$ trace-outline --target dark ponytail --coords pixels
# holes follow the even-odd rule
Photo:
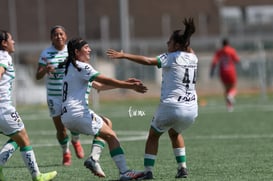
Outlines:
[[[2,45],[2,41],[7,41],[8,37],[8,32],[4,30],[0,30],[0,50],[5,50],[5,49]]]
[[[185,32],[184,30],[183,38],[185,42],[185,48],[187,48],[190,44],[190,38],[195,31],[195,27],[194,23],[193,18],[189,18],[188,20],[186,19],[184,19],[183,23],[185,27]]]
[[[187,19],[185,18],[183,22],[183,23],[185,27],[184,33],[182,30],[175,30],[172,35],[174,42],[180,44],[180,45],[183,50],[187,50],[187,49],[190,45],[190,39],[192,35],[195,31],[195,27],[193,18],[189,18]]]
[[[74,38],[70,40],[67,45],[68,52],[68,56],[64,62],[63,64],[59,64],[59,67],[63,67],[65,64],[65,75],[67,74],[68,68],[70,63],[72,63],[73,66],[79,71],[81,71],[81,67],[80,69],[76,63],[76,56],[75,51],[76,49],[79,50],[86,44],[88,43],[81,38]]]

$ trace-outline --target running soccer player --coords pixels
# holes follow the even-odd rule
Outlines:
[[[94,83],[98,82],[113,87],[131,89],[141,93],[146,92],[147,88],[142,84],[140,80],[134,79],[127,81],[123,81],[106,77],[93,68],[89,62],[91,50],[87,42],[80,38],[70,39],[68,43],[68,54],[69,54],[65,63],[65,75],[63,79],[63,93],[62,114],[61,119],[66,128],[72,131],[87,135],[92,135],[96,137],[92,147],[91,153],[84,163],[85,167],[91,170],[93,174],[99,177],[105,177],[105,174],[99,163],[99,157],[105,141],[106,143],[107,141],[111,156],[119,170],[120,176],[120,180],[132,180],[143,176],[143,172],[140,172],[128,169],[124,153],[116,134],[112,129],[112,124],[111,120],[103,116],[99,116],[92,110],[88,107],[88,99],[92,82],[95,81]],[[93,85],[96,89],[100,85]]]
[[[62,80],[64,73],[64,68],[58,68],[59,64],[64,62],[64,61],[68,55],[66,42],[67,38],[66,32],[63,26],[57,25],[52,27],[50,33],[52,44],[51,46],[42,51],[38,62],[38,66],[36,75],[36,79],[39,80],[46,76],[47,100],[48,107],[55,126],[57,132],[56,136],[59,143],[62,149],[63,155],[63,159],[62,163],[66,166],[71,166],[71,153],[69,147],[69,137],[66,132],[66,128],[64,126],[61,121],[61,114],[62,92]],[[84,158],[84,151],[79,140],[79,134],[71,132],[72,138],[71,142],[75,150],[77,158]]]
[[[12,84],[15,78],[15,72],[11,55],[15,50],[14,46],[15,42],[12,37],[10,33],[4,30],[0,30],[0,98],[0,132],[10,138],[2,147],[0,151],[0,181],[4,181],[6,180],[3,174],[3,168],[8,160],[13,154],[19,146],[22,158],[32,177],[32,181],[48,181],[53,179],[57,174],[56,170],[52,172],[41,174],[39,169],[34,152],[30,143],[29,137],[22,120],[12,103],[11,97],[12,93]],[[22,180],[26,180],[23,177]]]
[[[174,154],[178,167],[176,178],[186,178],[188,174],[186,167],[186,156],[184,140],[182,136],[181,132],[190,126],[195,120],[198,114],[197,96],[195,88],[198,59],[189,46],[190,46],[190,37],[195,31],[194,19],[190,18],[184,20],[185,30],[177,30],[173,32],[167,44],[168,48],[168,52],[155,57],[148,57],[126,53],[122,51],[120,52],[110,49],[107,51],[107,55],[111,58],[116,59],[127,59],[136,63],[145,65],[156,66],[162,69],[162,79],[160,103],[152,120],[148,138],[146,142],[144,161],[145,171],[145,176],[141,179],[153,179],[153,170],[158,150],[159,138],[164,132],[168,132],[171,141]]]
[[[226,38],[222,40],[222,48],[216,51],[212,61],[210,74],[211,78],[214,74],[216,66],[219,64],[219,73],[221,80],[222,83],[224,87],[225,91],[224,93],[226,102],[227,110],[230,112],[232,112],[234,108],[234,104],[235,98],[237,91],[236,87],[237,81],[236,67],[235,64],[239,62],[239,58],[235,49],[229,45],[229,41]]]

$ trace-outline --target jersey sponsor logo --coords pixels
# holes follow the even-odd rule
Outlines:
[[[187,92],[185,96],[179,96],[178,98],[178,102],[188,102],[196,100],[196,96],[193,94]]]
[[[53,78],[58,79],[63,79],[64,75],[62,74],[56,73],[52,75],[55,77]]]

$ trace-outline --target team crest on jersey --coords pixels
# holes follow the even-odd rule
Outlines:
[[[41,61],[45,61],[43,62],[47,63],[47,58],[45,57],[40,58],[43,60]]]

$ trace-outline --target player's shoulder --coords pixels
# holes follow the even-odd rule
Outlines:
[[[89,65],[87,63],[83,62],[77,60],[76,63],[77,65],[82,67],[83,66]]]
[[[0,57],[5,57],[5,58],[10,56],[8,52],[6,51],[0,50]]]
[[[93,68],[91,64],[85,62],[77,61],[76,62],[76,63],[80,69],[81,68],[88,69]]]
[[[230,46],[226,46],[225,49],[226,51],[231,52],[235,52],[237,50],[235,48],[229,45]]]
[[[198,59],[195,53],[180,51],[182,52],[177,52],[174,58],[173,58],[176,64],[182,65],[191,64],[196,64],[198,63]]]
[[[189,52],[181,51],[177,53],[176,56],[178,56],[182,57],[186,59],[190,59],[194,60],[198,59],[196,54],[192,52]]]
[[[50,53],[51,52],[56,51],[56,50],[52,45],[48,47],[46,47],[46,48],[42,50],[41,55],[46,55]]]
[[[10,54],[6,51],[0,50],[0,60],[4,60],[9,61],[11,60],[11,58]]]

